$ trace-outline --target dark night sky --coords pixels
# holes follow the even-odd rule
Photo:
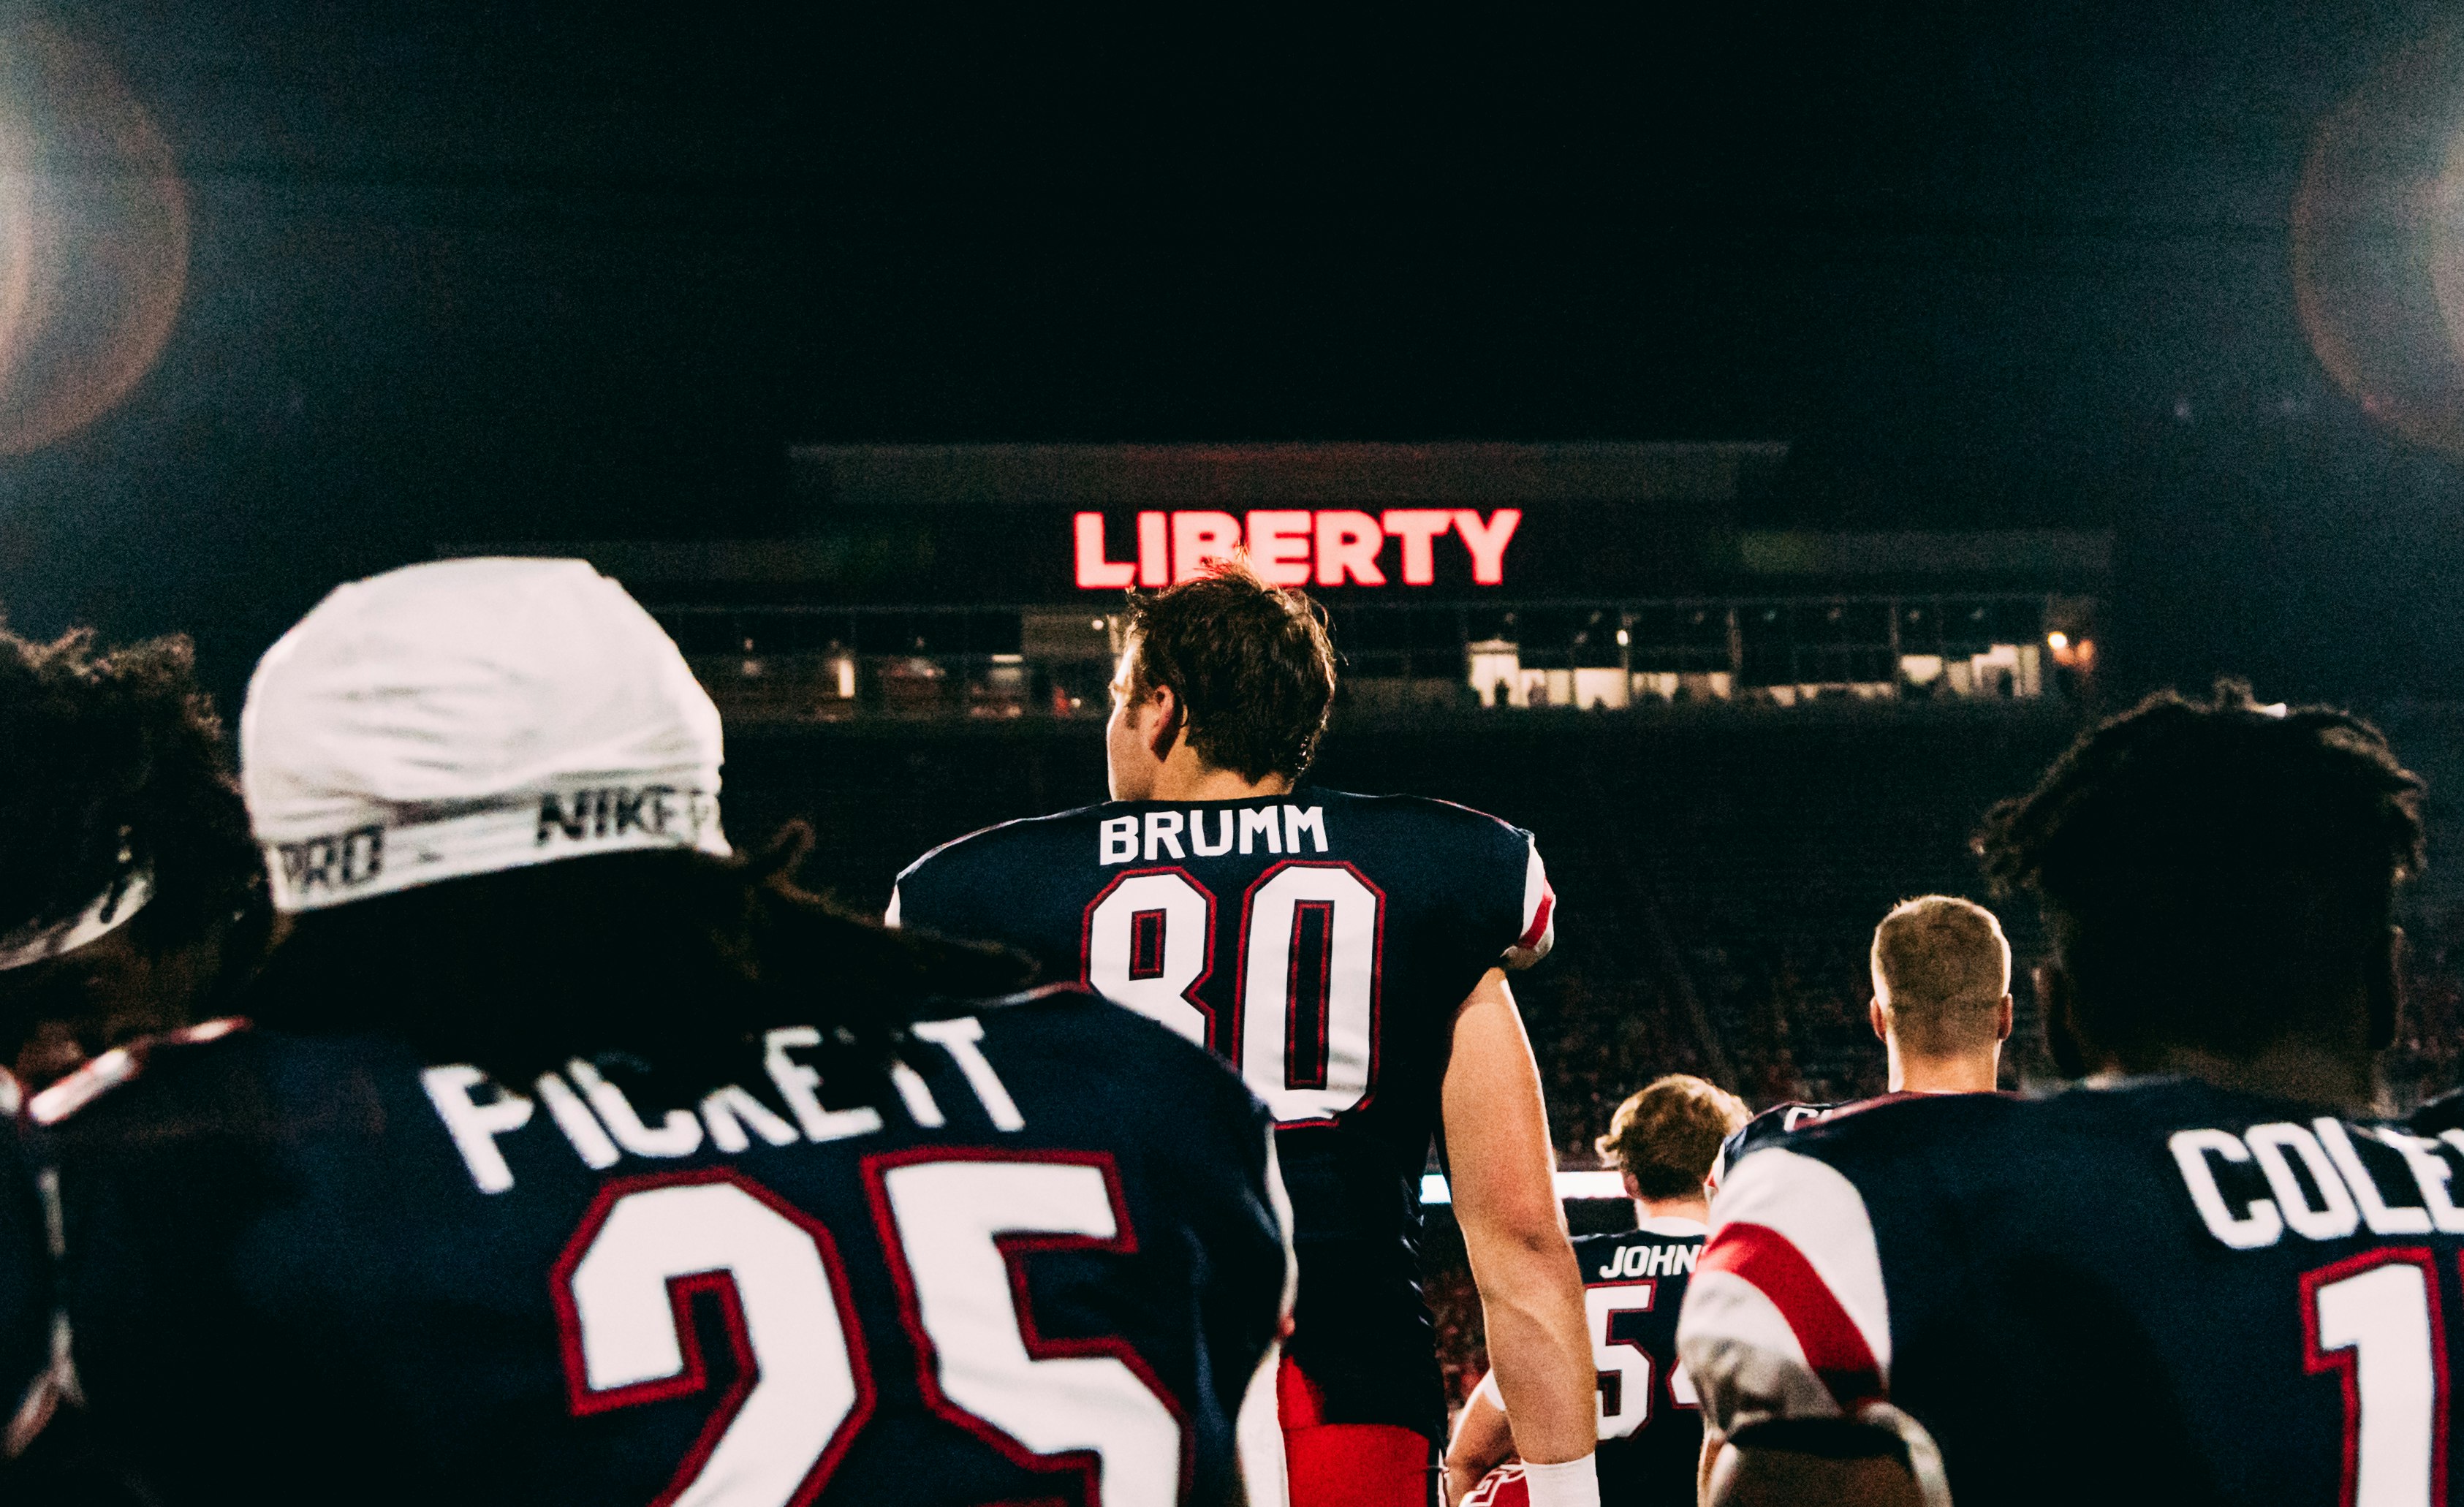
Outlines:
[[[27,631],[90,619],[115,634],[191,628],[221,684],[333,581],[464,539],[786,530],[784,447],[796,439],[1792,438],[1798,448],[1773,514],[1821,526],[2118,523],[2148,672],[2196,672],[2232,658],[2317,689],[2433,690],[2464,665],[2453,473],[2369,426],[2313,360],[2293,314],[2286,213],[2314,124],[2438,7],[2207,3],[1637,8],[1609,25],[1533,18],[1273,21],[1247,11],[1114,25],[889,8],[671,9],[640,21],[598,6],[84,0],[70,14],[152,106],[195,192],[190,294],[162,363],[120,409],[76,438],[0,466],[0,598]]]

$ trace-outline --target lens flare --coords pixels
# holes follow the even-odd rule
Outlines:
[[[166,142],[128,87],[97,51],[55,26],[28,19],[0,27],[0,453],[23,453],[78,430],[120,402],[153,365],[173,327],[185,287],[188,233],[188,202]]]

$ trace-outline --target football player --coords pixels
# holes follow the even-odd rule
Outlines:
[[[1996,1087],[2001,1048],[2013,1028],[2010,947],[1992,911],[1957,896],[1928,895],[1900,903],[1878,924],[1869,951],[1873,991],[1868,1023],[1886,1048],[1887,1095],[1991,1092]],[[1724,1143],[1710,1178],[1716,1190],[1728,1165],[1754,1147],[1859,1104],[1882,1102],[1872,1100],[1837,1103],[1784,1103],[1757,1114]]]
[[[220,722],[196,680],[187,641],[169,637],[100,652],[85,631],[41,644],[0,630],[0,1060],[27,1090],[39,1089],[111,1045],[220,1012],[260,959],[274,915]]]
[[[1220,1062],[1144,1020],[1069,987],[993,1000],[1024,963],[840,916],[782,882],[783,852],[752,863],[730,852],[718,819],[719,717],[653,620],[583,562],[499,559],[422,564],[337,590],[265,656],[241,724],[248,805],[293,932],[244,998],[249,1014],[109,1052],[30,1102],[55,1170],[69,1343],[52,1390],[81,1400],[98,1447],[151,1503],[693,1504],[1278,1501],[1273,1356],[1290,1282],[1268,1117]]]
[[[2044,970],[2050,1046],[2079,1086],[2041,1100],[1977,1094],[1901,1100],[1809,1127],[1738,1161],[1722,1191],[1680,1322],[1680,1349],[1711,1422],[1731,1441],[1711,1480],[1717,1501],[1852,1500],[1914,1490],[1969,1507],[2004,1502],[2435,1503],[2451,1478],[2454,1378],[2464,1376],[2458,1146],[2369,1123],[2375,1058],[2395,1028],[2393,893],[2424,858],[2419,785],[2372,727],[2343,711],[2259,705],[2230,684],[2206,700],[2161,694],[2082,736],[2031,793],[1995,808],[1979,841],[1991,873],[2039,897],[2053,949]],[[1839,1420],[1891,1425],[1914,1470],[1794,1446],[1839,1437]]]
[[[1530,835],[1481,813],[1432,799],[1354,795],[1304,783],[1335,688],[1332,648],[1315,605],[1231,562],[1132,603],[1106,739],[1111,802],[987,829],[932,851],[898,876],[891,922],[1005,944],[1036,956],[1051,976],[1083,982],[1228,1059],[1273,1111],[1295,1213],[1303,1278],[1281,1402],[1295,1501],[1413,1507],[1434,1494],[1445,1414],[1431,1321],[1418,1288],[1419,1188],[1434,1132],[1441,1128],[1457,1214],[1484,1302],[1489,1346],[1539,1502],[1591,1500],[1595,1385],[1578,1278],[1552,1183],[1551,1143],[1537,1072],[1505,972],[1533,963],[1551,946],[1554,901]]]
[[[1618,1169],[1638,1218],[1635,1232],[1579,1236],[1573,1242],[1584,1283],[1589,1328],[1599,1389],[1596,1467],[1603,1501],[1643,1506],[1694,1503],[1703,1435],[1695,1394],[1676,1357],[1675,1335],[1680,1304],[1707,1228],[1709,1166],[1724,1137],[1747,1122],[1745,1103],[1698,1077],[1669,1074],[1627,1098],[1595,1146],[1605,1162]],[[1448,1498],[1462,1507],[1524,1507],[1520,1463],[1504,1463],[1514,1449],[1510,1423],[1491,1375],[1477,1387],[1458,1418],[1445,1460]]]
[[[51,1267],[36,1174],[27,1161],[24,1142],[13,1114],[0,1120],[0,1460],[18,1459],[50,1420],[58,1398],[50,1373],[55,1327]],[[8,1485],[12,1498],[96,1501],[101,1495],[91,1480],[75,1480],[75,1465],[47,1459],[33,1470],[14,1473],[0,1468],[0,1484]]]

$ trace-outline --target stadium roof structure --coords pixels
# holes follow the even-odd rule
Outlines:
[[[1775,472],[1790,451],[1787,442],[1585,442],[1536,443],[1463,442],[1399,443],[818,445],[794,448],[789,454],[798,491],[815,504],[842,507],[919,505],[1237,508],[1252,505],[1376,505],[1436,501],[1475,506],[1617,502],[1723,504],[1749,493]]]
[[[2111,575],[2111,535],[2050,529],[1860,534],[1755,529],[1744,523],[1771,494],[1791,447],[1783,441],[1581,442],[814,445],[790,450],[796,503],[769,537],[628,539],[439,547],[439,554],[569,555],[586,558],[649,600],[679,605],[1071,606],[1131,581],[1159,586],[1183,555],[1271,530],[1250,552],[1331,600],[1585,602],[1742,594],[2039,591],[2101,594]],[[1319,548],[1356,563],[1331,567],[1314,557]],[[1396,541],[1419,530],[1412,564]],[[1485,565],[1470,557],[1471,537],[1492,554]]]

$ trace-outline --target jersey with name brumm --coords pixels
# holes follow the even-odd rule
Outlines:
[[[1713,1428],[1759,1416],[1826,1416],[1884,1397],[1931,1431],[1958,1502],[2370,1503],[2440,1501],[2459,1438],[2453,1385],[2464,1381],[2464,1213],[2453,1180],[2464,1168],[2464,1132],[2431,1141],[2185,1080],[2150,1080],[2029,1100],[1977,1094],[1906,1099],[1835,1117],[1739,1161],[1724,1185],[1681,1324],[1681,1348]]]
[[[1455,1011],[1491,966],[1525,967],[1551,947],[1554,902],[1529,834],[1469,808],[1413,797],[1365,797],[1306,785],[1288,795],[1210,803],[1110,803],[994,827],[935,849],[899,876],[891,922],[1009,945],[1036,956],[1048,977],[1077,979],[1228,1059],[1278,1119],[1281,1165],[1292,1202],[1303,1280],[1289,1355],[1319,1387],[1327,1422],[1400,1425],[1441,1438],[1445,1414],[1431,1321],[1418,1286],[1419,1186],[1439,1117],[1440,1088]]]
[[[157,1047],[135,1079],[54,1117],[77,1371],[97,1426],[160,1502],[300,1502],[354,1501],[780,1507],[791,1502],[1234,1501],[1234,1417],[1278,1328],[1285,1272],[1265,1115],[1221,1065],[1145,1022],[1073,990],[918,1023],[891,1092],[867,1106],[816,1078],[813,1030],[782,1029],[747,1047],[733,1081],[665,1089],[615,1062],[571,1065],[512,1099],[467,1067],[429,1067],[384,1037],[307,1038],[244,1030],[205,1044]]]
[[[1110,803],[990,828],[930,852],[901,874],[891,909],[892,922],[1011,946],[1036,956],[1049,977],[1078,980],[1228,1059],[1286,1128],[1281,1156],[1301,1241],[1408,1237],[1433,1131],[1452,1015],[1489,967],[1533,962],[1551,945],[1553,903],[1530,835],[1491,817],[1445,802],[1408,797],[1366,797],[1308,786],[1287,796],[1199,804]]]
[[[1676,1331],[1684,1291],[1702,1247],[1703,1235],[1639,1231],[1578,1237],[1573,1242],[1585,1287],[1586,1318],[1600,1387],[1596,1465],[1602,1503],[1648,1504],[1694,1502],[1702,1435],[1701,1418],[1692,1387],[1677,1363]]]

